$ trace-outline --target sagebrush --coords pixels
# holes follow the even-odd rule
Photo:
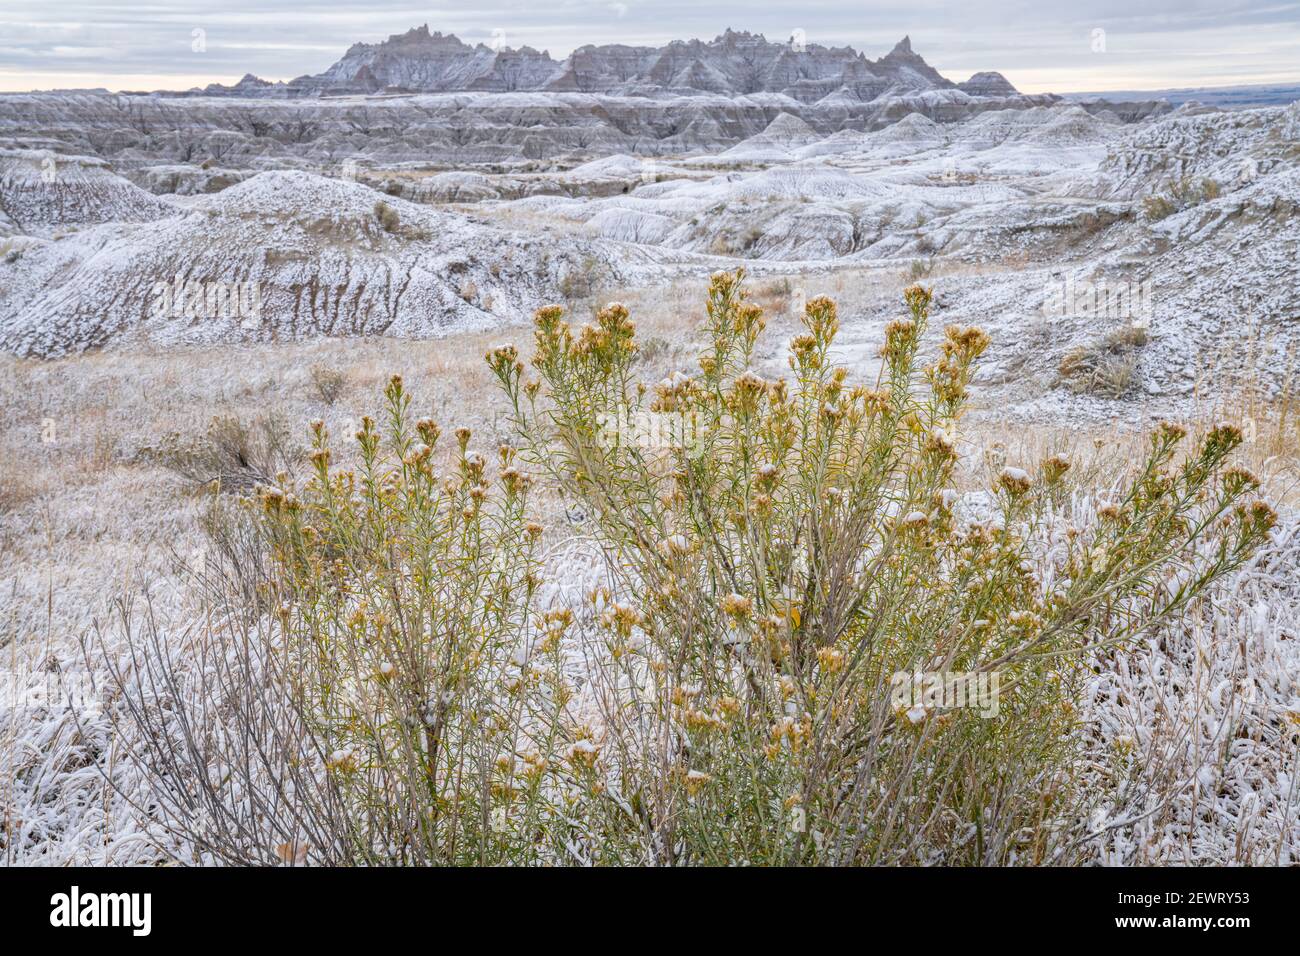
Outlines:
[[[204,633],[200,667],[147,640],[132,666],[117,668],[142,766],[159,782],[161,815],[197,856],[234,862],[698,864],[1071,863],[1085,838],[1087,796],[1079,787],[1078,678],[1099,648],[1117,648],[1169,621],[1261,544],[1275,520],[1267,504],[1247,501],[1258,482],[1228,461],[1242,434],[1224,425],[1187,451],[1181,427],[1160,426],[1134,478],[1094,526],[1061,528],[1054,516],[1069,461],[1053,456],[1031,469],[1003,468],[983,502],[964,503],[953,489],[969,388],[989,339],[977,328],[947,328],[930,363],[921,365],[932,296],[918,285],[906,290],[906,315],[887,327],[876,381],[856,382],[830,359],[839,319],[830,299],[813,298],[789,351],[789,380],[756,372],[763,313],[745,294],[742,273],[720,273],[710,284],[699,363],[652,386],[636,380],[637,337],[625,307],[613,304],[575,331],[557,306],[538,311],[532,376],[511,345],[487,356],[512,410],[516,441],[500,450],[495,478],[460,431],[448,474],[435,470],[438,425],[413,418],[400,380],[390,383],[383,424],[362,423],[358,468],[337,467],[326,428],[313,425],[312,478],[298,488],[284,474],[260,493],[255,525],[268,613],[227,615]],[[528,504],[540,486],[583,507],[609,578],[579,605],[552,605]],[[912,693],[958,674],[995,678],[996,706],[980,709]]]

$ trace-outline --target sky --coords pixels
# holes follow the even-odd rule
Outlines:
[[[914,50],[947,77],[958,82],[981,70],[999,70],[1022,92],[1072,92],[1300,82],[1300,0],[1000,0],[939,3],[931,0],[765,3],[754,0],[465,0],[436,4],[383,0],[153,0],[144,4],[127,0],[0,0],[0,91],[102,87],[112,90],[186,89],[212,82],[232,83],[247,72],[275,81],[325,70],[355,41],[374,42],[422,23],[465,40],[534,46],[561,58],[577,46],[616,42],[657,46],[674,39],[710,39],[729,27],[783,40],[802,29],[809,43],[853,47],[873,59],[884,55],[906,33]]]

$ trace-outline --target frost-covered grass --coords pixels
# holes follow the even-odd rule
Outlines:
[[[321,417],[337,434],[348,434],[392,372],[401,373],[420,410],[450,427],[469,424],[489,448],[507,433],[481,354],[498,337],[474,335],[436,342],[360,341],[231,349],[103,354],[40,364],[1,358],[0,517],[0,663],[6,680],[0,706],[2,860],[35,863],[145,863],[159,859],[168,837],[144,824],[122,797],[103,785],[106,770],[130,793],[134,774],[104,714],[69,708],[64,696],[103,689],[101,665],[82,654],[81,641],[97,619],[110,646],[127,638],[112,616],[113,598],[133,595],[136,615],[148,605],[164,637],[180,648],[203,624],[200,599],[180,565],[201,562],[206,544],[197,526],[203,497],[150,453],[170,432],[199,436],[217,414],[252,420],[274,405],[304,437],[306,420]],[[1252,405],[1258,428],[1239,454],[1260,476],[1284,515],[1270,545],[1171,628],[1099,663],[1083,716],[1094,765],[1091,859],[1109,863],[1285,863],[1300,860],[1300,799],[1296,779],[1296,722],[1300,717],[1300,525],[1292,504],[1299,457],[1293,420]],[[1007,425],[987,408],[964,435],[958,486],[971,493],[962,505],[977,510],[992,473],[1060,452],[1075,461],[1059,520],[1088,525],[1143,439],[1144,421],[1137,417],[1122,428]],[[552,500],[541,509],[551,547],[545,560],[554,600],[573,603],[605,577],[574,516]],[[689,288],[660,313],[637,310],[641,334],[665,343],[643,368],[650,381],[680,366],[693,351],[682,331]],[[340,370],[345,382],[334,405],[325,405],[310,379],[313,363]],[[1200,429],[1234,409],[1206,402]],[[776,306],[786,293],[775,283],[760,290]],[[581,676],[580,647],[570,669]]]
[[[624,155],[561,173],[450,172],[395,198],[327,178],[278,173],[224,195],[158,201],[99,168],[63,177],[65,202],[49,206],[36,182],[18,197],[36,218],[33,235],[0,239],[0,262],[12,307],[48,284],[61,307],[104,298],[89,331],[135,296],[174,274],[177,250],[300,255],[286,266],[297,283],[301,267],[329,287],[359,272],[357,255],[335,256],[360,236],[374,239],[376,276],[389,277],[394,256],[426,257],[430,243],[471,267],[472,281],[447,282],[447,295],[406,296],[409,332],[422,335],[450,310],[480,324],[502,320],[522,287],[565,294],[578,320],[613,298],[629,304],[643,343],[634,374],[649,383],[692,365],[705,273],[728,262],[705,254],[715,248],[747,257],[769,334],[753,355],[759,374],[780,375],[805,302],[822,293],[837,299],[842,327],[833,358],[850,366],[852,381],[870,380],[910,262],[929,252],[937,322],[922,348],[936,348],[944,323],[980,324],[992,339],[959,440],[962,513],[979,514],[996,475],[1061,453],[1073,463],[1054,521],[1088,529],[1144,448],[1159,416],[1190,422],[1195,438],[1224,417],[1246,427],[1238,459],[1258,474],[1284,517],[1267,548],[1156,636],[1098,661],[1082,713],[1093,771],[1090,858],[1104,862],[1294,862],[1300,857],[1295,724],[1300,708],[1300,514],[1300,429],[1294,385],[1296,291],[1297,107],[1179,116],[1122,128],[1064,107],[992,113],[963,124],[936,124],[915,114],[883,131],[777,142],[765,132],[720,156],[657,163],[651,182],[641,161]],[[0,858],[10,862],[149,862],[166,842],[103,783],[107,771],[132,793],[131,769],[103,714],[70,711],[63,697],[97,694],[101,669],[80,647],[97,620],[111,652],[143,634],[146,609],[163,641],[187,654],[209,624],[191,573],[215,559],[201,529],[204,471],[238,464],[239,443],[224,439],[276,411],[292,436],[317,417],[336,435],[350,435],[392,373],[401,373],[417,407],[449,428],[467,424],[487,450],[510,434],[481,354],[502,335],[459,332],[437,342],[371,338],[151,351],[113,338],[115,352],[42,363],[0,358],[0,804]],[[1044,294],[1065,280],[1152,280],[1151,341],[1133,354],[1133,387],[1122,402],[1058,387],[1059,365],[1074,349],[1112,333],[1118,321],[1086,314],[1043,319]],[[536,498],[546,535],[547,600],[577,607],[594,586],[610,584],[579,512],[543,492]],[[1140,221],[1141,198],[1187,176],[1219,180],[1223,191],[1152,222]],[[623,275],[592,274],[588,252],[572,256],[577,269],[542,277],[519,236],[555,249],[587,250],[593,235]],[[111,235],[123,273],[69,286],[68,269]],[[374,235],[374,201],[401,206],[401,227],[424,222],[429,238]],[[159,341],[220,341],[234,331],[200,325]],[[28,316],[38,337],[72,328],[38,307]],[[37,237],[65,231],[70,223],[114,220],[55,242]],[[567,669],[578,682],[590,666],[578,638]],[[122,627],[111,602],[132,598],[132,630]],[[279,340],[303,330],[272,321],[260,333]],[[370,325],[329,322],[324,327],[369,333]],[[215,222],[181,215],[211,208]],[[166,215],[155,227],[122,223]],[[390,168],[363,183],[405,175]],[[268,299],[268,316],[292,314]]]
[[[1089,857],[1104,864],[1285,864],[1300,855],[1300,782],[1300,669],[1300,632],[1295,625],[1300,596],[1300,514],[1296,509],[1300,478],[1300,438],[1290,403],[1253,400],[1248,389],[1227,391],[1192,418],[1197,432],[1224,418],[1250,423],[1238,458],[1260,476],[1270,499],[1279,504],[1285,518],[1250,564],[1192,607],[1177,624],[1127,650],[1098,659],[1085,710],[1099,797],[1092,829],[1101,835],[1089,848]],[[1075,463],[1069,476],[1072,489],[1058,517],[1066,524],[1091,524],[1142,447],[1142,427],[1021,425],[1012,430],[986,419],[969,431],[967,481],[974,492],[1003,464],[1060,453]]]
[[[196,483],[177,474],[155,453],[171,436],[200,441],[218,415],[252,423],[274,406],[306,445],[305,422],[321,417],[336,434],[350,434],[392,373],[402,373],[419,400],[418,412],[435,416],[449,427],[470,426],[489,449],[505,436],[496,391],[481,358],[492,337],[467,335],[432,343],[384,339],[257,347],[103,353],[49,362],[0,358],[0,514],[0,804],[4,811],[0,860],[57,863],[151,860],[156,853],[134,840],[118,842],[139,829],[120,799],[104,791],[102,775],[88,756],[108,759],[107,722],[91,719],[86,740],[60,699],[59,673],[79,692],[96,668],[86,666],[80,643],[98,621],[110,623],[116,597],[132,597],[138,609],[146,596],[158,625],[178,640],[195,624],[198,603],[186,570],[203,564],[208,546],[198,524],[205,502]],[[324,403],[310,371],[317,363],[339,371],[345,379],[333,404]],[[569,527],[562,508],[552,505],[543,517],[557,527]],[[110,642],[122,632],[106,626]],[[665,340],[675,326],[663,323]]]

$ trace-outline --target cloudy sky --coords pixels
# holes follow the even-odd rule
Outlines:
[[[801,28],[811,44],[850,45],[876,59],[906,33],[914,49],[949,78],[959,81],[980,70],[999,70],[1024,92],[1125,90],[1300,81],[1300,0],[948,0],[803,0],[781,3],[740,0],[462,0],[434,5],[393,0],[156,0],[146,3],[106,0],[0,0],[0,90],[99,87],[114,89],[183,89],[212,82],[232,82],[248,71],[273,81],[325,70],[353,41],[373,42],[423,23],[471,42],[502,36],[511,47],[527,44],[560,57],[579,45],[615,42],[658,45],[677,38],[711,38],[729,26],[783,40]]]

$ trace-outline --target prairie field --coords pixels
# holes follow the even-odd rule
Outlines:
[[[563,56],[421,28],[353,44],[328,71],[142,93],[88,89],[0,92],[0,853],[5,865],[622,866],[1296,866],[1300,856],[1300,91],[1284,84],[1144,94],[1027,93],[998,71],[950,80],[902,39],[875,60],[849,46],[735,31],[665,46],[585,45]]]

